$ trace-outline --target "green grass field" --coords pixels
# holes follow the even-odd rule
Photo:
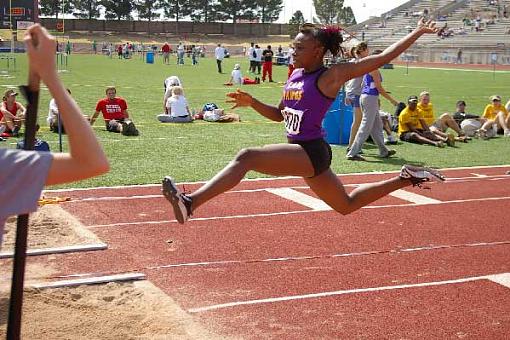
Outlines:
[[[166,175],[172,175],[179,181],[195,181],[208,179],[228,163],[242,147],[286,142],[283,125],[271,122],[249,109],[236,109],[243,119],[241,123],[223,124],[198,121],[191,124],[161,124],[154,117],[162,111],[163,80],[170,75],[178,75],[183,82],[186,96],[192,107],[198,110],[207,102],[214,102],[226,108],[225,94],[234,89],[222,86],[228,79],[234,64],[239,61],[246,76],[247,61],[233,58],[224,60],[224,75],[217,74],[215,59],[201,59],[199,66],[191,66],[188,58],[185,66],[163,65],[159,57],[154,64],[146,64],[139,56],[129,60],[110,59],[99,55],[72,55],[69,59],[68,72],[61,73],[62,79],[69,88],[85,114],[92,114],[98,99],[104,97],[104,88],[109,85],[116,85],[118,94],[127,99],[130,113],[142,134],[138,137],[126,137],[106,132],[101,120],[97,121],[94,128],[111,162],[111,170],[107,175],[73,184],[80,187],[157,183]],[[382,70],[385,88],[396,98],[403,101],[410,95],[426,90],[430,91],[437,114],[454,110],[456,101],[461,98],[467,101],[469,113],[481,114],[491,94],[500,94],[505,102],[508,98],[506,91],[510,82],[510,72],[499,72],[495,74],[486,71],[440,70],[410,69],[407,76],[405,67],[392,70]],[[352,162],[345,160],[345,146],[334,146],[332,169],[338,173],[395,170],[405,163],[415,163],[438,167],[510,164],[510,139],[500,137],[488,141],[474,140],[466,144],[459,144],[454,148],[438,148],[401,143],[395,146],[397,157],[387,160],[376,159],[377,149],[369,144],[364,150],[369,162]],[[277,104],[280,99],[283,83],[270,83],[257,86],[244,86],[245,90],[264,102]],[[0,74],[0,85],[4,88],[26,83],[26,58],[22,55],[17,55],[17,71]],[[47,90],[43,89],[40,102],[39,121],[42,127],[40,137],[50,142],[53,151],[58,150],[58,135],[49,132],[44,123],[50,98]],[[286,67],[274,66],[274,80],[283,82],[286,78]],[[11,141],[1,143],[0,147],[14,147]],[[383,109],[392,111],[389,103],[383,101]],[[263,176],[256,173],[249,173],[249,177]],[[7,65],[0,64],[4,71]]]

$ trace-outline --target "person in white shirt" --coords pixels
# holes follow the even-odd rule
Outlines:
[[[294,59],[293,54],[295,50],[294,49],[292,44],[290,44],[287,52],[288,62],[288,78],[290,77],[294,70]]]
[[[180,42],[177,48],[177,64],[180,65],[184,65],[184,53],[185,55],[184,45]]]
[[[163,102],[163,108],[166,113],[166,105],[167,101],[172,95],[172,88],[175,86],[183,86],[181,81],[180,80],[177,76],[171,76],[166,78],[164,82],[164,86],[165,92]]]
[[[229,81],[224,85],[230,86],[235,84],[238,85],[249,85],[256,84],[260,83],[260,79],[256,76],[255,80],[245,77],[243,78],[240,64],[235,64]]]
[[[47,119],[47,123],[50,128],[50,131],[57,133],[59,132],[58,125],[59,117],[60,119],[59,111],[58,107],[54,98],[53,97],[50,101],[49,106],[49,110]],[[65,133],[63,124],[61,124],[61,133]],[[66,91],[70,94],[71,94],[71,92],[67,87]]]
[[[158,120],[165,123],[169,122],[176,123],[188,123],[193,121],[189,107],[186,99],[183,94],[183,88],[180,86],[173,86],[172,89],[172,96],[167,100],[166,105],[166,113],[157,116]]]
[[[256,54],[255,49],[253,41],[250,45],[251,45],[248,50],[248,57],[250,64],[249,68],[249,72],[254,73],[255,73],[256,65]]]
[[[225,56],[225,49],[220,45],[222,44],[218,44],[215,50],[215,56],[217,63],[218,73],[223,73],[222,70],[222,62]]]
[[[258,45],[255,46],[256,60],[257,74],[259,75],[261,74],[262,58],[263,52],[262,48]]]

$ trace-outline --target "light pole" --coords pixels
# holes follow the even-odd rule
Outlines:
[[[66,0],[62,0],[62,34],[64,37],[65,31],[65,21],[64,17],[65,11],[65,3],[64,1]]]
[[[11,54],[15,53],[14,52],[14,35],[13,30],[12,13],[12,0],[9,0],[9,14],[10,22],[11,38]]]

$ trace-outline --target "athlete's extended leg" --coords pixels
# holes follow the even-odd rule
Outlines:
[[[443,181],[444,177],[439,172],[427,168],[404,165],[399,176],[386,180],[374,183],[365,184],[355,189],[351,193],[347,194],[343,185],[339,178],[329,169],[315,177],[305,179],[310,188],[325,202],[336,211],[344,215],[351,213],[392,192],[401,188],[411,185],[417,185],[422,182],[432,180]]]
[[[411,181],[397,177],[387,180],[363,185],[348,194],[339,178],[329,169],[318,176],[311,178],[306,178],[305,180],[312,190],[326,203],[337,212],[346,215],[398,189],[411,185]]]
[[[241,150],[233,161],[232,161],[221,171],[203,186],[188,196],[192,199],[192,206],[193,210],[214,197],[232,188],[242,180],[247,172],[251,170],[270,175],[279,176],[292,175],[306,177],[312,176],[314,172],[310,159],[302,147],[296,144],[274,144],[256,148],[249,148]]]

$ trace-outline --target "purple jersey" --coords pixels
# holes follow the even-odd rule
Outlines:
[[[322,128],[322,121],[326,113],[334,100],[334,98],[328,98],[319,90],[317,85],[318,79],[327,68],[323,67],[311,73],[305,73],[303,69],[296,69],[288,80],[284,88],[282,103],[284,107],[282,111],[288,138],[293,141],[304,141],[322,138],[325,134]]]

